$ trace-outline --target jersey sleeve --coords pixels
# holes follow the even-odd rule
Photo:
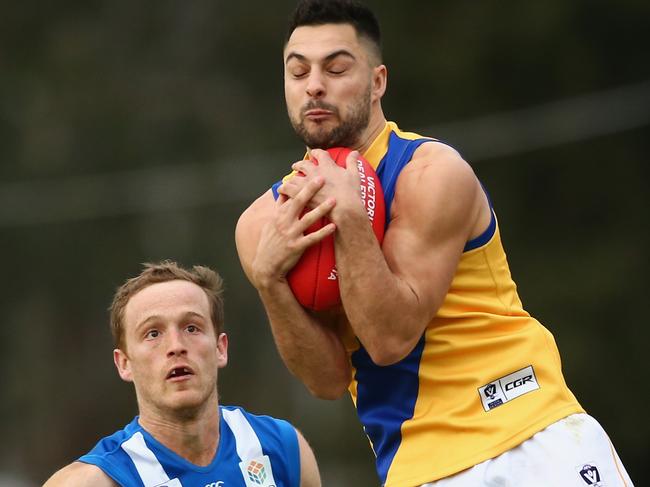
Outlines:
[[[78,462],[94,465],[101,469],[108,476],[121,486],[144,487],[134,466],[124,462],[119,459],[117,454],[120,447],[119,442],[111,437],[102,440],[88,453],[77,459]]]

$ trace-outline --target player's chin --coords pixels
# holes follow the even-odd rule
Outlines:
[[[206,392],[195,387],[189,388],[178,389],[174,391],[169,391],[166,395],[165,401],[170,407],[177,408],[191,407],[200,404],[206,400]]]
[[[333,130],[337,128],[340,122],[334,117],[326,117],[328,118],[316,119],[307,119],[303,120],[302,127],[303,131],[310,137],[323,137],[330,136]]]
[[[334,142],[332,135],[332,131],[323,129],[319,131],[313,131],[307,135],[304,139],[307,146],[312,149],[317,149],[326,150],[334,146],[339,145]]]
[[[174,415],[177,416],[190,418],[195,417],[205,404],[205,396],[194,393],[186,393],[184,394],[175,394],[166,401],[166,409]]]

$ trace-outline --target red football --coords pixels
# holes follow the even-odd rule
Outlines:
[[[317,244],[307,249],[295,266],[287,275],[288,282],[299,303],[304,307],[314,310],[325,310],[340,304],[340,297],[337,273],[335,263],[334,236],[330,235]],[[385,229],[385,205],[383,193],[379,179],[371,165],[360,155],[357,166],[361,180],[361,195],[368,214],[370,224],[380,244],[382,243]],[[347,157],[351,150],[347,148],[332,148],[327,151],[334,161],[341,167],[345,167]],[[329,222],[325,217],[307,229],[306,233],[310,233],[321,228]]]

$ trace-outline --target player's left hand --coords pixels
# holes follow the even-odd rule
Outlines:
[[[321,228],[311,233],[305,233],[310,226],[328,214],[336,204],[334,198],[328,198],[312,209],[305,212],[307,204],[324,184],[323,178],[315,177],[306,183],[293,199],[281,193],[274,204],[273,212],[263,226],[255,255],[251,265],[251,279],[257,288],[264,287],[271,282],[283,281],[307,248],[314,245],[333,233],[337,227],[332,223],[328,223]]]

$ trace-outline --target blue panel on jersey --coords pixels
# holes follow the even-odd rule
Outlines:
[[[465,252],[478,248],[486,244],[491,239],[494,234],[496,230],[496,219],[495,215],[493,211],[491,211],[491,218],[490,223],[487,228],[483,233],[471,240],[467,242],[463,250]]]
[[[378,165],[376,173],[380,179],[381,186],[383,191],[385,203],[385,207],[386,229],[390,220],[390,211],[395,192],[395,188],[398,176],[403,168],[411,159],[416,149],[423,143],[433,140],[425,138],[413,140],[404,139],[399,137],[395,132],[391,132],[389,139],[388,150]]]
[[[282,181],[278,181],[272,185],[272,192],[275,199],[277,200],[279,196],[278,189],[282,184]]]
[[[386,229],[390,221],[390,213],[392,202],[394,198],[397,179],[405,165],[409,163],[414,153],[422,143],[434,140],[425,138],[410,140],[401,138],[393,131],[389,137],[388,150],[380,162],[377,171],[383,191],[385,203]],[[496,219],[493,211],[491,220],[487,229],[479,236],[467,242],[463,250],[465,252],[479,247],[485,244],[491,239],[495,232],[496,228]],[[492,207],[489,195],[483,187],[489,202]]]
[[[385,481],[392,461],[401,443],[401,427],[403,422],[413,416],[419,388],[419,367],[425,341],[423,335],[416,346],[406,358],[393,365],[382,367],[376,365],[363,347],[353,353],[351,358],[356,371],[355,378],[357,382],[357,411],[366,433],[371,441],[376,454],[377,471],[383,485]]]

